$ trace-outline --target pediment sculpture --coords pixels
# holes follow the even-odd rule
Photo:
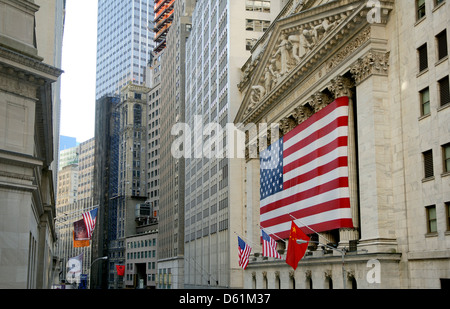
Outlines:
[[[282,31],[280,37],[274,47],[271,54],[267,60],[261,76],[258,82],[250,88],[250,96],[251,104],[248,110],[251,110],[285,78],[291,72],[293,68],[300,64],[305,57],[321,42],[326,35],[338,26],[348,15],[344,13],[331,16],[288,29]]]

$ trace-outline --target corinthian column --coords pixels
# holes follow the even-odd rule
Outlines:
[[[359,240],[359,234],[358,230],[359,226],[359,215],[358,192],[358,180],[357,173],[358,169],[357,162],[356,145],[355,120],[352,88],[354,87],[354,83],[351,79],[340,76],[338,76],[330,82],[332,83],[328,88],[333,95],[335,99],[346,95],[349,99],[349,121],[348,130],[349,128],[348,137],[348,158],[349,180],[349,190],[353,224],[354,228],[351,229],[347,228],[339,230],[340,238],[339,247],[348,247],[351,240]]]

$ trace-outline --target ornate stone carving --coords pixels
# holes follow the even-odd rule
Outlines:
[[[250,99],[252,107],[246,111],[249,112],[269,93],[291,72],[293,68],[300,64],[302,61],[326,36],[330,32],[346,18],[347,14],[338,14],[327,17],[285,30],[283,30],[279,39],[263,70],[263,75],[256,85],[251,87]],[[248,79],[248,75],[253,73],[253,63],[245,68],[243,81],[239,84],[240,88]]]
[[[295,109],[293,115],[297,121],[297,124],[300,124],[306,120],[312,115],[313,115],[314,111],[309,105],[305,105],[299,106],[296,108]]]
[[[327,94],[320,92],[318,92],[311,97],[309,104],[313,109],[316,113],[325,107],[332,102],[332,98],[330,98]]]
[[[294,276],[295,272],[292,270],[289,271],[289,276],[290,278],[294,278]]]
[[[328,88],[332,94],[333,92],[334,98],[336,98],[344,96],[352,97],[351,88],[354,87],[354,82],[351,80],[342,76],[338,76],[332,80],[330,86],[329,84]]]
[[[292,116],[290,116],[282,119],[281,118],[280,125],[280,130],[282,135],[285,135],[297,126],[297,123]]]
[[[372,28],[368,27],[359,33],[355,39],[349,42],[338,52],[329,60],[326,66],[327,73],[329,72],[353,53],[357,49],[361,46],[368,41],[371,35],[371,29]]]
[[[387,75],[389,70],[389,59],[390,53],[370,51],[370,52],[360,59],[352,66],[350,71],[354,78],[357,84],[359,84],[363,81],[370,76],[374,74],[381,75]]]

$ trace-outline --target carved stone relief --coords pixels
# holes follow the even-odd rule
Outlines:
[[[371,51],[359,60],[351,67],[350,71],[358,85],[360,83],[370,76],[374,74],[381,75],[387,75],[389,70],[389,60],[390,52],[379,52]]]

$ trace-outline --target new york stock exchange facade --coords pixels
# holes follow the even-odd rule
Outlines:
[[[252,50],[252,56],[242,68],[242,79],[238,86],[242,96],[242,104],[233,122],[241,124],[279,124],[280,137],[284,136],[337,99],[343,97],[349,98],[348,125],[348,182],[352,227],[319,232],[320,236],[310,235],[314,240],[334,246],[335,250],[311,243],[304,257],[295,270],[280,259],[262,257],[259,247],[254,246],[248,267],[244,270],[244,288],[318,289],[427,288],[442,288],[450,277],[450,237],[448,223],[448,203],[450,199],[450,177],[441,163],[442,150],[450,141],[450,108],[444,104],[439,105],[437,82],[449,72],[448,58],[440,61],[431,60],[428,72],[418,72],[417,48],[426,42],[433,49],[435,36],[449,26],[449,4],[446,0],[438,6],[428,0],[427,15],[424,20],[418,20],[413,1],[363,1],[351,0],[311,1],[291,1]],[[260,151],[248,137],[246,150],[245,176],[241,184],[245,190],[242,234],[252,244],[260,244]],[[431,179],[424,176],[423,153],[430,149],[434,151],[434,175]],[[420,90],[430,87],[431,115],[421,115]],[[437,228],[430,230],[429,206],[435,207]],[[286,257],[286,242],[278,241],[279,252]],[[267,137],[268,144],[272,143],[269,133]]]

